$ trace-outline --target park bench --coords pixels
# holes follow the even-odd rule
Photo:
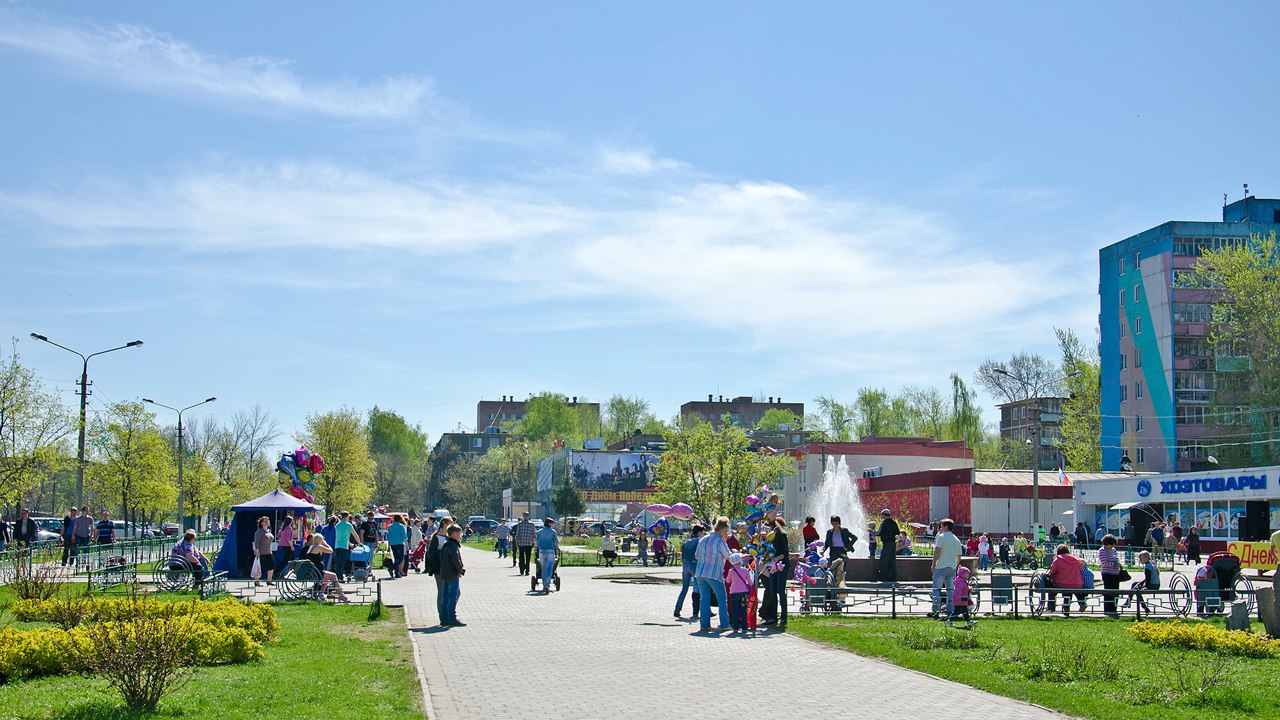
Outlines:
[[[93,591],[103,591],[123,584],[137,584],[137,563],[121,562],[117,563],[103,564],[96,568],[87,571],[90,586]]]
[[[227,584],[228,575],[226,571],[211,574],[204,578],[199,587],[199,591],[201,599],[207,599],[228,593]]]

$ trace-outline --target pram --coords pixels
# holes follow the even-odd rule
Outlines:
[[[366,547],[361,547],[352,550],[349,557],[350,577],[357,582],[364,582],[372,577],[371,554]]]
[[[1227,604],[1235,601],[1237,597],[1237,581],[1243,579],[1247,590],[1251,589],[1251,583],[1240,574],[1241,563],[1237,555],[1229,552],[1221,551],[1210,554],[1203,570],[1197,572],[1195,583],[1196,591],[1197,614],[1201,615],[1222,613]]]
[[[408,564],[414,571],[419,573],[422,571],[421,566],[422,562],[425,557],[427,549],[427,543],[425,538],[415,546],[408,556]]]
[[[543,574],[541,563],[541,553],[535,551],[533,554],[535,562],[535,567],[530,579],[531,591],[536,593]],[[561,557],[561,550],[557,548],[555,565],[552,570],[552,581],[557,592],[561,590],[561,580],[558,574],[558,568]]]

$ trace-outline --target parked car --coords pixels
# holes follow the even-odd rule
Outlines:
[[[474,519],[469,521],[468,526],[471,531],[476,534],[483,535],[493,534],[498,525],[497,521],[489,519]]]
[[[166,536],[176,536],[180,534],[181,530],[180,525],[176,523],[165,523],[161,525],[162,534]]]

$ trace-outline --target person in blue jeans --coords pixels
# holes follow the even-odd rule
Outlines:
[[[441,627],[465,627],[466,624],[459,620],[457,614],[457,606],[460,595],[460,579],[465,573],[460,551],[460,544],[462,529],[460,525],[451,525],[446,533],[448,538],[440,550],[440,568],[437,574],[440,590],[437,601],[437,607]]]
[[[508,554],[508,546],[511,532],[511,528],[507,523],[505,518],[499,520],[499,524],[495,529],[496,549],[498,558],[505,558]]]
[[[729,528],[728,518],[721,516],[715,522],[714,531],[700,539],[695,553],[696,565],[694,574],[699,586],[700,598],[700,631],[710,631],[710,601],[712,596],[716,596],[720,609],[719,630],[729,629],[728,602],[724,576],[726,563],[731,553],[727,543]]]
[[[681,549],[682,567],[682,586],[678,596],[674,611],[674,617],[680,618],[686,596],[690,587],[694,587],[693,612],[693,618],[698,619],[700,610],[700,596],[694,576],[697,564],[696,552],[700,539],[705,531],[701,525],[694,525],[691,529],[691,535],[682,545]]]
[[[552,579],[555,569],[559,539],[558,534],[554,527],[555,519],[547,516],[544,520],[544,527],[538,530],[535,537],[539,560],[543,577],[543,594],[550,594]]]

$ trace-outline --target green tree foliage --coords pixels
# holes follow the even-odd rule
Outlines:
[[[556,393],[545,392],[526,400],[524,417],[518,423],[518,433],[532,440],[548,438],[572,441],[582,437],[579,431],[579,414],[569,404],[569,400],[566,396]]]
[[[395,508],[418,507],[425,501],[426,482],[429,476],[427,435],[417,425],[412,426],[398,413],[381,410],[375,406],[369,413],[368,420],[370,453],[376,463],[374,497],[377,502]]]
[[[205,416],[198,422],[192,421],[190,447],[200,453],[222,486],[226,488],[224,501],[210,505],[209,510],[224,511],[231,505],[258,497],[280,486],[274,467],[276,457],[269,456],[269,449],[279,436],[278,424],[259,405],[248,411],[237,411],[226,426],[211,415]],[[217,497],[224,495],[219,491]]]
[[[1096,349],[1086,346],[1071,329],[1055,329],[1062,355],[1063,385],[1068,398],[1062,405],[1063,417],[1060,427],[1059,447],[1067,461],[1067,469],[1082,471],[1097,471],[1101,469],[1100,374],[1100,362]]]
[[[651,413],[648,402],[642,398],[613,395],[604,405],[603,436],[607,444],[617,443],[630,437],[637,431],[646,434],[661,434],[666,425]]]
[[[814,400],[818,410],[813,415],[813,420],[810,424],[810,428],[822,431],[828,440],[834,442],[849,442],[854,440],[856,407],[850,405],[846,405],[828,396],[820,396]]]
[[[447,497],[451,513],[457,518],[464,518],[471,514],[486,514],[497,511],[500,500],[501,486],[500,476],[483,468],[480,462],[473,456],[464,454],[457,457],[445,467],[443,487]]]
[[[201,452],[197,450],[188,453],[181,490],[184,504],[183,512],[198,519],[197,524],[213,510],[224,510],[231,505],[231,488],[222,482]]]
[[[667,447],[658,468],[657,492],[662,503],[687,502],[704,520],[718,515],[741,516],[746,508],[745,497],[763,484],[777,485],[780,479],[794,473],[794,464],[790,456],[775,456],[747,450],[749,439],[743,429],[726,422],[718,429],[697,418],[688,418],[677,428],[668,431],[665,435]]]
[[[368,429],[361,416],[354,410],[345,407],[341,410],[307,416],[305,430],[294,439],[324,456],[327,470],[316,479],[316,489],[313,494],[317,502],[331,512],[360,509],[373,497],[376,464],[369,452]]]
[[[804,428],[804,418],[788,410],[780,408],[769,408],[761,417],[757,425],[759,429],[767,431],[777,431],[784,425],[788,425],[792,430]]]
[[[14,505],[53,474],[67,457],[67,440],[77,429],[75,422],[53,393],[46,391],[32,370],[22,365],[15,348],[7,359],[0,356],[0,505]]]
[[[1212,290],[1215,294],[1211,315],[1210,340],[1215,349],[1218,383],[1214,398],[1213,417],[1218,425],[1230,428],[1225,434],[1236,436],[1214,451],[1221,463],[1233,465],[1270,465],[1280,461],[1280,412],[1275,411],[1280,405],[1280,245],[1274,230],[1267,236],[1253,234],[1248,244],[1204,253],[1195,267],[1194,283],[1199,287]]]
[[[160,517],[169,515],[176,506],[177,492],[174,458],[168,444],[157,428],[154,415],[141,402],[120,402],[111,406],[108,413],[94,423],[93,461],[86,476],[86,491],[99,503],[132,522],[152,522]]]
[[[555,513],[560,516],[580,516],[586,509],[580,493],[572,481],[567,479],[555,488],[552,497],[552,503]]]

